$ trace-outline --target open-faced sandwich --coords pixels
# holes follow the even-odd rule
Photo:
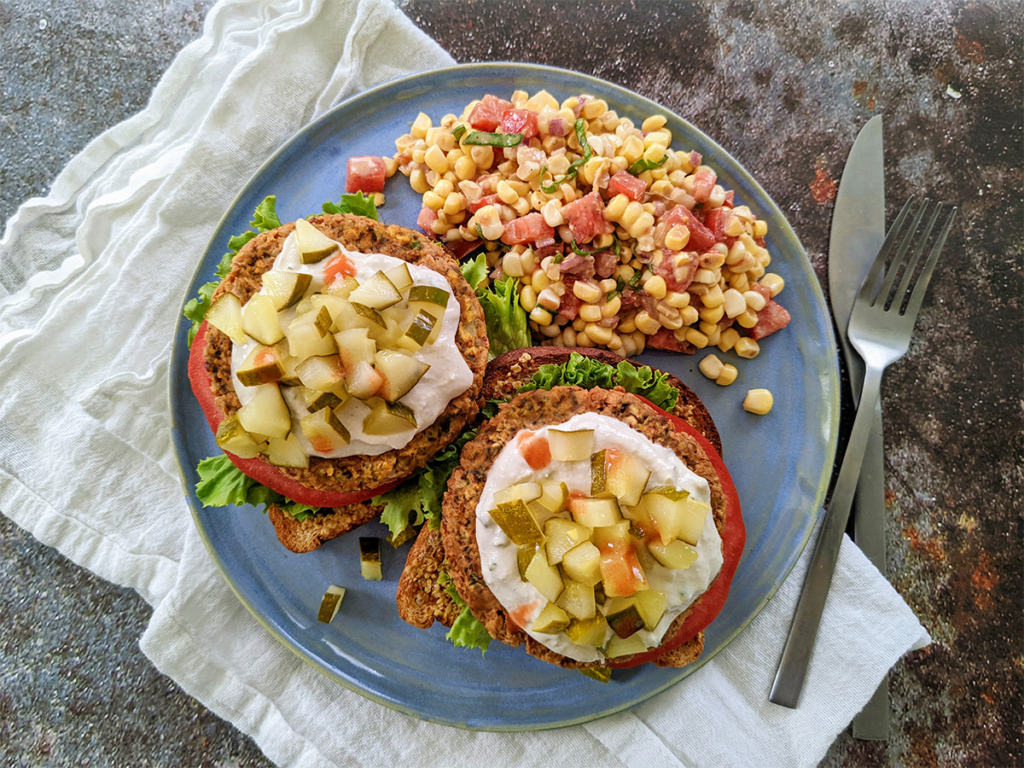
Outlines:
[[[231,261],[229,272],[216,288],[192,342],[189,369],[192,388],[224,454],[200,464],[199,497],[207,504],[248,502],[266,505],[281,542],[292,551],[305,552],[374,518],[381,509],[369,500],[409,477],[452,442],[477,415],[489,349],[482,307],[449,253],[418,233],[361,216],[335,212],[269,228],[245,242]]]
[[[662,666],[683,666],[698,658],[703,648],[703,631],[723,606],[746,539],[737,496],[719,455],[720,441],[711,417],[697,397],[674,376],[631,364],[606,351],[545,348],[512,351],[491,362],[483,389],[491,415],[464,447],[446,488],[440,526],[424,525],[408,558],[398,589],[399,614],[409,623],[426,629],[436,620],[453,628],[448,636],[457,644],[485,648],[492,638],[514,646],[524,645],[529,654],[559,666],[600,672],[650,661]]]

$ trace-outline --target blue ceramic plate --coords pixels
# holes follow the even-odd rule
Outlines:
[[[420,110],[436,120],[488,92],[507,97],[517,88],[533,93],[544,87],[559,100],[580,93],[594,94],[637,122],[656,112],[668,114],[676,148],[697,149],[718,172],[720,182],[769,224],[767,244],[773,258],[772,269],[786,279],[782,301],[794,318],[786,330],[767,341],[756,360],[730,360],[741,370],[737,382],[719,389],[696,371],[700,357],[653,352],[640,359],[681,376],[704,399],[722,433],[725,458],[738,488],[747,530],[747,548],[723,611],[706,632],[706,647],[699,662],[680,670],[645,667],[615,672],[612,682],[603,685],[573,671],[563,671],[495,641],[486,657],[450,646],[439,624],[428,631],[413,629],[396,615],[395,592],[409,544],[395,552],[384,546],[384,581],[368,583],[359,576],[358,535],[385,535],[377,522],[306,555],[289,554],[277,541],[270,522],[253,508],[204,509],[195,497],[196,464],[219,450],[187,383],[187,321],[178,325],[172,363],[171,397],[176,448],[195,521],[215,561],[242,602],[286,646],[329,677],[375,701],[430,721],[477,729],[525,731],[581,723],[628,708],[683,680],[727,645],[754,618],[784,580],[803,549],[823,501],[835,454],[839,406],[837,354],[823,297],[800,242],[774,202],[734,159],[695,127],[651,101],[612,84],[574,72],[534,65],[494,63],[460,66],[411,76],[368,91],[338,106],[292,138],[254,176],[225,215],[183,300],[211,278],[231,235],[245,231],[254,208],[267,195],[274,194],[282,222],[315,212],[343,192],[346,159],[355,155],[389,155]],[[388,182],[382,220],[414,228],[421,200],[400,175]],[[330,583],[348,587],[341,613],[330,626],[315,621],[320,599]],[[775,408],[766,418],[747,414],[740,406],[746,390],[763,386],[774,392]]]

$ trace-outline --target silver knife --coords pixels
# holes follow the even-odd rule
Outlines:
[[[871,119],[862,129],[855,140],[841,178],[833,214],[828,265],[830,299],[850,377],[855,406],[859,397],[864,374],[863,362],[849,344],[846,331],[856,295],[885,237],[884,166],[882,119],[880,115]],[[884,575],[886,571],[884,482],[882,413],[880,403],[876,408],[853,507],[855,540],[864,553]],[[886,740],[889,734],[890,714],[887,674],[873,697],[853,721],[853,736],[859,739]]]

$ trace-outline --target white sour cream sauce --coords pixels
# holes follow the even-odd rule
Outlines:
[[[548,601],[538,590],[519,576],[516,547],[490,516],[495,492],[519,482],[565,481],[570,491],[591,492],[590,461],[566,462],[553,461],[540,471],[533,471],[518,452],[520,433],[503,448],[490,471],[476,510],[476,533],[485,583],[507,612],[533,604],[527,615],[531,624]],[[710,489],[706,480],[690,470],[671,450],[656,443],[619,421],[599,414],[587,413],[574,416],[566,422],[555,426],[562,431],[594,429],[594,451],[611,448],[623,451],[640,460],[651,472],[648,488],[669,485],[686,490],[698,501],[710,503]],[[645,570],[648,585],[666,595],[666,613],[653,631],[640,630],[638,634],[650,648],[658,646],[673,620],[707,589],[722,567],[722,542],[714,522],[713,514],[709,513],[697,545],[698,558],[689,569],[668,569],[658,565]],[[526,629],[529,635],[550,649],[570,658],[585,662],[604,659],[597,648],[575,644],[563,633],[539,633]],[[546,427],[535,432],[546,436]],[[612,636],[609,629],[605,642]]]
[[[292,414],[294,430],[303,449],[308,455],[335,458],[353,455],[377,455],[406,446],[421,429],[433,423],[453,399],[468,389],[473,381],[473,373],[459,351],[455,340],[460,318],[460,304],[452,294],[446,306],[439,335],[433,343],[426,345],[412,355],[431,367],[401,402],[414,411],[419,427],[390,435],[366,435],[361,427],[371,408],[353,397],[335,414],[350,432],[351,442],[330,453],[316,452],[298,427],[298,420],[309,413],[298,388],[282,387],[281,391]],[[378,272],[406,263],[414,285],[433,286],[452,293],[451,287],[445,278],[433,270],[379,253],[366,254],[350,251],[339,243],[341,251],[356,266],[356,279],[361,282]],[[332,253],[320,262],[303,264],[294,231],[286,239],[273,265],[272,270],[311,274],[312,279],[305,295],[318,294],[324,287],[323,268],[338,252]],[[256,388],[243,385],[237,378],[237,371],[257,343],[251,338],[245,345],[232,344],[232,380],[240,402],[244,405],[254,397]],[[294,306],[278,314],[285,329],[296,315]]]

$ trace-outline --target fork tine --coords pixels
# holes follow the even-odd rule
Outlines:
[[[919,228],[921,220],[930,202],[929,198],[925,198],[913,218],[903,237],[896,254],[890,261],[883,285],[878,294],[876,300],[883,308],[887,308],[893,285],[900,271],[900,267],[904,262],[904,256],[911,245],[915,240],[915,236]]]
[[[903,207],[887,233],[882,245],[858,293],[857,301],[864,301],[872,305],[876,295],[875,290],[880,276],[896,239],[909,212],[915,198],[912,194]]]
[[[937,203],[925,227],[924,231],[917,236],[913,253],[905,269],[900,283],[892,297],[891,304],[899,310],[906,300],[909,283],[913,276],[919,260],[926,246],[942,208],[941,204]]]
[[[921,307],[926,290],[956,215],[958,208],[953,207],[933,247],[920,276],[915,285],[906,310],[903,314],[914,324],[916,317]]]

